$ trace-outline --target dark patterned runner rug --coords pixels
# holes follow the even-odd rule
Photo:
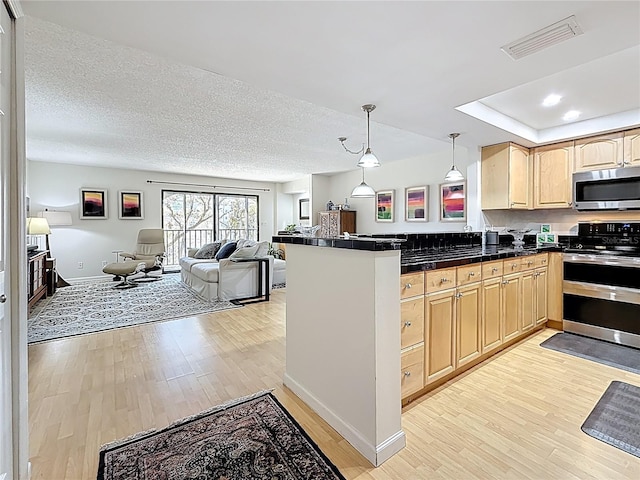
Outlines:
[[[236,480],[345,480],[336,467],[331,463],[293,418],[270,392],[261,392],[249,397],[241,398],[179,421],[170,426],[158,431],[140,433],[128,438],[103,446],[100,452],[97,480],[189,479]]]
[[[640,387],[618,381],[613,381],[609,386],[581,427],[584,432],[593,437],[640,458]]]

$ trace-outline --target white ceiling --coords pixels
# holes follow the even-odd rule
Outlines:
[[[28,159],[270,181],[288,181],[309,173],[329,173],[353,169],[358,158],[346,153],[335,138],[346,135],[349,148],[358,149],[366,139],[365,115],[359,106],[373,102],[378,108],[371,115],[371,146],[383,164],[404,158],[450,149],[449,132],[461,132],[457,143],[470,148],[510,140],[532,147],[531,137],[509,133],[454,109],[474,100],[532,129],[542,131],[558,125],[557,113],[570,104],[592,119],[632,111],[624,117],[640,124],[640,1],[505,1],[343,2],[83,1],[21,1],[27,18],[25,49]],[[514,62],[499,47],[574,14],[584,34]],[[539,107],[547,93],[562,93],[565,99],[554,111]],[[589,121],[592,131],[611,129],[611,123]]]

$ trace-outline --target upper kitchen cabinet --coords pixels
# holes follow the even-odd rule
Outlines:
[[[575,157],[574,172],[590,171],[595,170],[619,168],[623,166],[623,132],[619,132],[611,134],[602,135],[575,140]]]
[[[482,209],[532,209],[532,197],[531,193],[532,177],[529,159],[529,149],[512,143],[503,143],[482,148],[481,175]]]
[[[534,193],[533,208],[538,209],[570,208],[572,204],[572,169],[574,158],[574,150],[573,141],[541,147],[537,147],[533,151]]]
[[[625,166],[640,166],[640,129],[635,129],[624,132],[624,145],[623,149],[624,153],[623,160]]]

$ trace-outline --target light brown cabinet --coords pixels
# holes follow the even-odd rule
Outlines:
[[[548,320],[556,322],[562,322],[563,318],[563,254],[559,252],[549,252],[548,274],[546,279],[547,287],[547,312]]]
[[[336,237],[343,234],[345,232],[352,233],[356,233],[356,211],[352,210],[333,210],[331,211],[327,211],[319,212],[319,221],[318,223],[320,227],[319,232],[319,237]]]
[[[482,203],[481,208],[485,210],[496,209],[532,209],[532,196],[531,192],[532,180],[531,164],[529,160],[529,149],[512,143],[505,143],[482,148],[481,163],[481,179]]]
[[[604,169],[619,168],[623,166],[623,132],[609,134],[591,137],[575,140],[575,157],[574,172],[590,171]]]
[[[401,302],[400,306],[401,356],[401,394],[403,398],[423,388],[424,367],[424,272],[402,274],[400,282]]]
[[[454,348],[455,332],[455,288],[425,295],[425,370],[424,383],[428,384],[452,372],[455,368],[455,352]]]
[[[572,172],[574,160],[574,146],[572,141],[563,143],[535,148],[532,155],[534,176],[533,181],[534,190],[533,209],[571,208],[572,203]]]
[[[481,338],[483,354],[496,349],[503,343],[503,309],[502,294],[503,290],[502,279],[502,275],[500,277],[482,281],[482,334]]]
[[[625,131],[623,141],[623,162],[624,166],[640,166],[640,129],[635,129],[633,130]]]
[[[548,269],[545,267],[536,269],[534,278],[535,300],[535,320],[536,326],[542,324],[547,321],[548,317],[547,315],[548,307]]]
[[[481,342],[481,320],[482,316],[481,305],[481,282],[472,284],[468,284],[462,287],[458,287],[456,295],[456,314],[455,318],[456,330],[456,368],[462,366],[479,357],[482,349]]]
[[[521,331],[522,298],[521,289],[521,273],[505,275],[502,282],[503,288],[502,302],[503,316],[503,341],[506,342],[518,336]]]

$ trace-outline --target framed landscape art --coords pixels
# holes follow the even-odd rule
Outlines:
[[[440,184],[440,221],[466,221],[466,182],[453,182],[455,183]]]
[[[375,196],[376,202],[376,222],[394,222],[394,190],[385,190],[383,191],[378,191]]]
[[[107,193],[106,189],[90,188],[82,188],[80,191],[80,219],[107,219],[108,212],[107,209]]]
[[[425,222],[428,218],[428,195],[429,191],[428,186],[423,186],[421,187],[411,187],[405,189],[405,220],[412,222],[416,221]]]
[[[143,193],[139,191],[119,191],[119,219],[143,219]]]

